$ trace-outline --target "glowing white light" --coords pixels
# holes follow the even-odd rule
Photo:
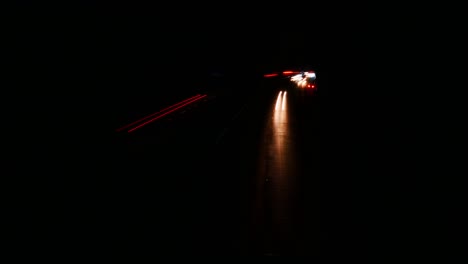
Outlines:
[[[308,73],[304,74],[307,76],[305,77],[312,78],[316,78],[316,75],[313,71],[312,73]]]
[[[286,92],[287,94],[286,90],[283,95],[282,104],[282,111],[285,111],[286,107]]]
[[[298,74],[291,77],[292,82],[293,81],[298,81],[302,79],[302,75],[300,74]]]
[[[281,103],[282,95],[282,91],[280,91],[278,95],[277,100],[275,106],[275,110],[279,110],[280,105]]]

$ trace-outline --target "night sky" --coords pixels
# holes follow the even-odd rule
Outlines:
[[[338,54],[344,55],[356,44],[358,27],[354,27],[359,18],[346,22],[345,10],[331,9],[325,5],[295,6],[265,6],[256,10],[249,6],[229,6],[224,7],[196,5],[192,6],[183,5],[177,8],[163,7],[156,5],[126,5],[122,4],[100,5],[82,1],[78,4],[60,7],[54,6],[43,6],[25,2],[17,21],[22,30],[20,41],[24,48],[23,52],[29,52],[43,62],[48,61],[52,67],[60,63],[73,67],[80,64],[97,67],[101,64],[106,66],[134,64],[138,66],[179,67],[208,67],[214,65],[235,68],[243,67],[249,70],[253,70],[308,63],[312,66],[323,65]]]

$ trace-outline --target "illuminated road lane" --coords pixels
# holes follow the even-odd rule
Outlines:
[[[268,255],[281,255],[286,254],[289,247],[287,244],[293,244],[294,240],[297,236],[294,229],[294,194],[296,187],[296,183],[298,165],[296,157],[296,139],[294,135],[291,119],[291,111],[289,111],[289,99],[287,91],[282,90],[277,93],[276,99],[271,106],[267,119],[264,126],[263,139],[259,146],[260,148],[256,179],[257,183],[257,189],[253,209],[253,225],[257,231],[256,236],[258,246],[263,244],[263,248],[256,248],[257,253]]]

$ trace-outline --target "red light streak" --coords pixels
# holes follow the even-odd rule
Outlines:
[[[208,95],[201,95],[203,96],[199,96],[173,109],[163,113],[162,114],[151,119],[127,131],[129,133],[135,130],[160,118],[181,108],[185,106],[201,99],[207,96]]]
[[[183,103],[198,97],[201,95],[199,94],[196,95],[191,97],[174,104],[163,109],[154,113],[144,117],[136,121],[122,127],[116,130],[118,132],[122,131],[124,129],[137,124],[158,114],[169,110],[170,109],[175,107]]]
[[[277,73],[274,73],[270,74],[265,74],[264,77],[273,77],[279,75]]]
[[[284,75],[288,75],[297,74],[301,72],[293,71],[283,71],[282,74]]]

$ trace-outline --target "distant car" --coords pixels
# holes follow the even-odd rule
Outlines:
[[[317,90],[316,75],[314,71],[303,71],[296,73],[296,72],[289,77],[290,81],[294,83],[296,87],[297,87],[306,91],[309,93],[317,94]]]
[[[286,82],[291,84],[290,88],[291,87],[297,87],[301,89],[305,89],[309,92],[316,94],[317,88],[316,79],[316,75],[315,71],[311,70],[302,69],[298,70],[294,69],[290,70],[275,71],[271,71],[263,74],[264,79],[274,80],[276,84],[281,84],[282,82]]]

